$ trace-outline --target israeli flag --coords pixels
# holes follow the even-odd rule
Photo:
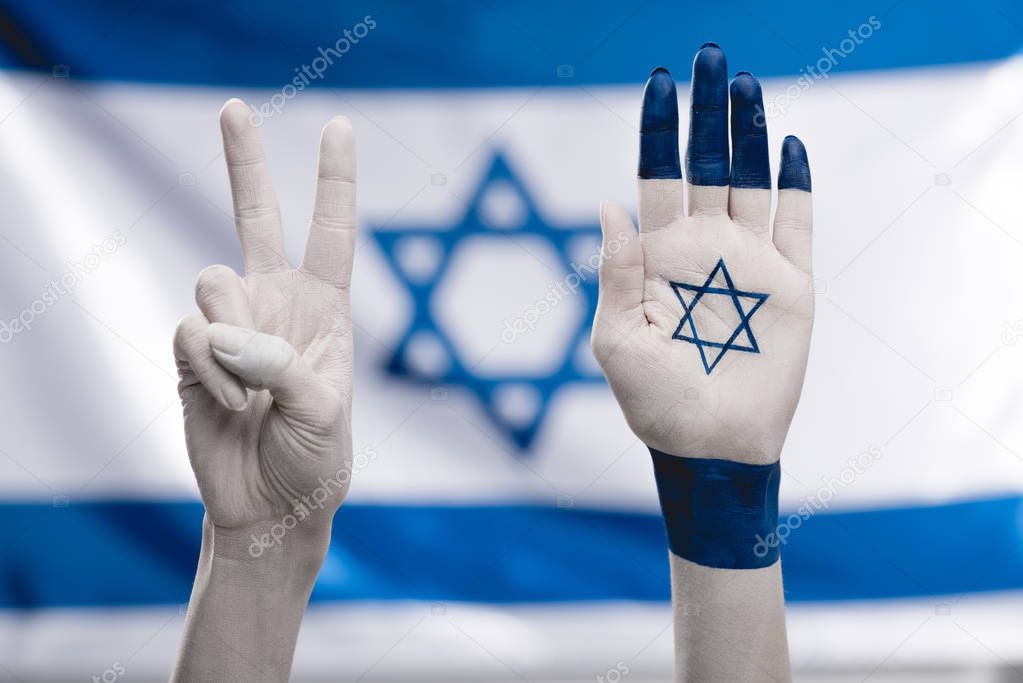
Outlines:
[[[719,42],[735,70],[750,70],[763,81],[773,160],[789,132],[806,141],[814,174],[816,321],[806,386],[783,455],[781,547],[793,665],[799,680],[905,680],[939,668],[959,677],[1023,666],[1023,316],[1021,164],[1023,153],[1023,7],[1013,2],[766,3],[469,2],[156,2],[39,0],[0,7],[0,416],[0,681],[165,680],[174,659],[199,549],[202,510],[185,451],[170,339],[177,320],[192,311],[195,275],[210,263],[241,269],[216,115],[224,100],[237,95],[255,107],[286,226],[287,250],[298,263],[312,204],[318,129],[338,112],[351,118],[358,138],[360,233],[353,284],[356,345],[355,473],[298,641],[295,680],[645,681],[669,678],[673,654],[667,551],[647,449],[631,434],[587,347],[596,291],[599,200],[635,207],[639,104],[649,69],[664,64],[682,83],[701,42]]]

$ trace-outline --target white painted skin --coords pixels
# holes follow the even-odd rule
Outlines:
[[[770,232],[770,190],[689,187],[689,212],[682,211],[683,181],[679,180],[640,180],[640,231],[639,235],[625,210],[607,203],[600,209],[604,243],[601,266],[600,296],[592,334],[592,347],[632,430],[649,446],[677,456],[721,458],[756,464],[776,462],[800,395],[807,360],[814,307],[810,260],[811,216],[810,193],[790,189],[780,191],[773,241]],[[769,295],[749,322],[761,352],[728,351],[709,375],[694,344],[672,338],[684,311],[669,282],[703,285],[722,258],[738,290]],[[727,338],[737,318],[729,298],[706,296],[694,310],[697,329],[713,339]],[[733,219],[728,206],[743,222]]]
[[[199,312],[180,321],[173,345],[178,365],[188,453],[206,511],[202,549],[173,681],[287,681],[298,631],[316,575],[328,549],[331,519],[347,493],[352,461],[351,406],[353,355],[349,289],[356,232],[355,205],[355,137],[348,119],[336,116],[322,131],[316,197],[304,261],[298,269],[290,267],[284,255],[282,224],[258,132],[250,123],[248,106],[235,98],[224,105],[220,117],[238,232],[246,264],[244,279],[225,266],[212,266],[200,272],[195,291]]]
[[[646,445],[679,457],[728,459],[753,465],[777,462],[801,392],[806,367],[814,310],[811,265],[811,193],[792,189],[780,190],[773,232],[770,228],[771,190],[688,186],[680,179],[640,179],[639,184],[639,233],[624,208],[609,203],[600,207],[603,236],[599,302],[592,333],[592,347],[631,429]],[[670,553],[676,652],[676,680],[690,682],[785,681],[790,679],[780,561],[767,568],[734,570],[704,567]],[[738,290],[768,294],[768,298],[749,322],[761,352],[757,354],[729,350],[709,375],[694,344],[672,338],[684,312],[669,282],[702,285],[722,258]],[[692,314],[705,338],[718,339],[736,327],[737,315],[729,298],[717,297],[717,304],[703,299]]]
[[[707,568],[669,553],[675,635],[675,658],[676,680],[705,683],[770,683],[791,681],[780,561],[766,568],[753,570]]]

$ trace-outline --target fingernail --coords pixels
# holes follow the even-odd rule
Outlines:
[[[207,330],[207,338],[212,347],[225,353],[232,355],[239,353],[254,333],[250,331],[230,326],[220,323],[211,323]]]
[[[719,45],[717,43],[710,41],[709,41],[702,44],[699,49],[711,48],[715,48],[720,49]]]
[[[231,410],[240,411],[246,407],[247,403],[247,391],[235,383],[226,380],[221,386],[221,391],[224,402]]]
[[[751,74],[744,71],[737,73],[733,79],[729,88],[730,95],[733,99],[733,103],[737,101],[750,103],[759,102],[762,98],[761,87],[758,80]]]
[[[797,137],[790,135],[784,139],[782,147],[782,160],[778,183],[778,189],[798,189],[808,192],[812,192],[811,178],[805,146]]]
[[[249,119],[251,111],[244,101],[238,98],[231,98],[223,105],[220,115],[220,119],[222,131],[236,135],[240,134],[245,131],[249,124]]]

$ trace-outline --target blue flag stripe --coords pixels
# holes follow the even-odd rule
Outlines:
[[[644,514],[530,506],[408,506],[345,504],[336,517],[331,550],[312,597],[314,601],[388,600],[461,601],[507,603],[614,600],[665,601],[669,599],[665,531],[659,516]],[[1020,525],[1023,497],[1005,497],[937,506],[819,514],[795,524],[781,549],[787,599],[794,602],[891,598],[1023,589],[1023,548]],[[187,603],[199,548],[202,508],[195,502],[73,502],[67,507],[37,504],[0,504],[0,608],[179,604]]]
[[[640,6],[608,0],[557,2],[473,3],[445,0],[429,3],[387,0],[367,0],[359,4],[315,0],[297,5],[266,0],[227,0],[215,6],[194,0],[137,3],[124,0],[40,0],[7,4],[0,16],[0,66],[49,70],[65,64],[71,77],[133,81],[281,87],[299,77],[302,87],[363,88],[413,88],[641,83],[652,67],[662,64],[674,73],[687,74],[694,53],[705,40],[719,43],[736,69],[746,69],[761,77],[784,75],[798,77],[810,67],[829,74],[997,59],[1014,55],[1020,47],[1023,4],[1008,0],[971,4],[947,0],[877,4],[859,2],[817,4],[809,12],[803,3],[770,3],[726,13],[715,3],[650,2]]]

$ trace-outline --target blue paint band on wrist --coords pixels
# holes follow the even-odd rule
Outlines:
[[[780,480],[780,464],[752,465],[725,460],[678,457],[650,448],[661,507],[666,527],[670,549],[677,556],[707,567],[731,569],[752,569],[768,567],[778,561],[778,543],[773,543],[778,525],[778,496]]]

